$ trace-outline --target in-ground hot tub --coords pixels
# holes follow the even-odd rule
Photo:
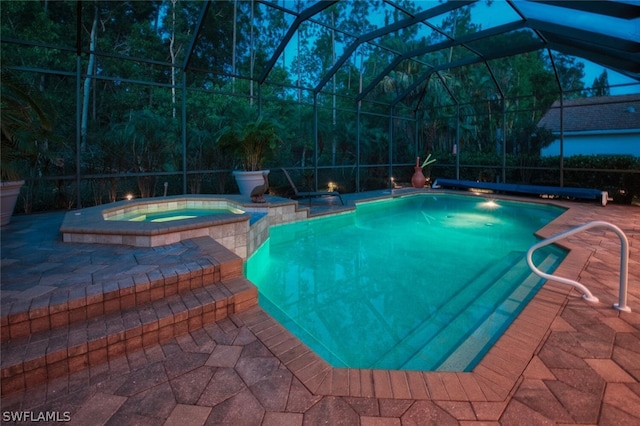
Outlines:
[[[117,202],[112,204],[87,208],[67,213],[60,229],[64,242],[77,243],[120,244],[141,247],[155,247],[170,244],[188,239],[206,236],[211,237],[244,259],[248,256],[247,241],[251,226],[258,223],[267,216],[267,209],[263,212],[255,211],[250,212],[243,206],[226,198],[201,195],[191,195]],[[151,221],[159,217],[161,221]]]
[[[218,202],[210,203],[194,202],[188,199],[185,203],[169,203],[166,206],[158,203],[153,203],[136,206],[135,210],[122,209],[118,209],[103,211],[104,220],[138,222],[166,222],[182,220],[205,216],[210,216],[226,214],[242,214],[246,213],[244,210],[228,205],[217,206]],[[207,206],[207,204],[213,204],[213,206]]]

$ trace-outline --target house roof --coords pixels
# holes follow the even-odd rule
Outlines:
[[[564,101],[564,114],[563,119],[565,132],[576,132],[618,130],[640,129],[640,94],[629,94],[629,95],[595,97],[582,98]],[[555,101],[547,113],[543,116],[538,125],[554,132],[560,132],[560,101]]]

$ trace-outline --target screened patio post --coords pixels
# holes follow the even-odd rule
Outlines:
[[[186,74],[186,70],[183,70],[182,75],[182,109],[181,107],[182,115],[181,123],[182,155],[182,167],[183,171],[182,176],[183,181],[182,190],[182,194],[187,194],[187,127],[186,122],[187,118],[186,97],[186,89],[187,85],[186,81],[187,77]]]
[[[553,54],[549,48],[547,50],[554,73],[555,81],[557,85],[560,96],[560,134],[559,159],[560,163],[559,168],[559,186],[562,187],[564,186],[564,92],[563,87],[556,65]]]
[[[564,95],[561,87],[560,100],[560,151],[559,155],[560,167],[560,186],[563,187],[564,185],[564,104],[563,99],[564,101]]]
[[[390,189],[393,189],[392,181],[391,178],[393,174],[393,138],[394,134],[393,133],[393,126],[394,108],[392,105],[390,108],[389,135],[389,146],[388,150],[389,160],[389,169],[388,184]]]
[[[79,51],[76,56],[76,187],[76,206],[78,209],[82,208],[81,173],[81,116],[82,112],[81,107],[81,57]]]
[[[455,154],[456,158],[456,179],[459,180],[460,178],[460,154],[461,148],[460,143],[460,105],[456,98],[456,133],[455,144],[456,150]]]
[[[507,121],[506,112],[506,102],[503,96],[502,101],[502,113],[503,117],[502,122],[502,140],[500,141],[502,146],[502,183],[506,183],[506,119]]]
[[[361,108],[361,101],[356,101],[356,192],[360,192],[360,130]]]
[[[314,143],[314,191],[318,192],[318,178],[319,180],[318,171],[318,148],[319,144],[318,137],[318,115],[317,94],[315,91],[313,94],[314,121],[313,119]]]
[[[419,125],[418,121],[420,121],[416,119],[414,124],[415,128],[415,130],[414,135],[415,133],[414,140],[414,151],[417,155],[418,150],[419,130]],[[417,118],[417,113],[416,116]]]

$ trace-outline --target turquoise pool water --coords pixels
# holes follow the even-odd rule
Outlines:
[[[220,208],[204,208],[200,209],[196,208],[182,208],[180,209],[176,209],[160,211],[156,210],[148,210],[142,209],[127,213],[116,218],[107,218],[106,220],[130,221],[147,222],[163,222],[187,219],[199,217],[223,214],[243,214],[244,212],[238,209]]]
[[[258,286],[260,305],[334,367],[459,371],[471,370],[536,292],[543,281],[529,272],[525,257],[527,249],[537,241],[533,233],[562,213],[563,209],[537,204],[502,201],[490,202],[480,197],[426,194],[362,204],[353,212],[272,227],[269,240],[255,252],[246,265],[246,276]],[[555,246],[536,252],[535,260],[542,270],[551,271],[563,260],[564,252]]]

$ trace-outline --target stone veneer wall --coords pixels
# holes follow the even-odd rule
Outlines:
[[[176,243],[184,240],[207,236],[211,237],[228,249],[244,259],[246,259],[247,253],[247,235],[249,231],[249,219],[244,221],[222,224],[215,224],[211,226],[165,233],[154,235],[117,235],[85,231],[75,233],[67,231],[63,233],[63,241],[71,243],[110,244],[120,244],[138,247],[157,247]]]
[[[240,257],[245,261],[248,256],[248,236],[250,232],[249,220],[245,221],[215,226],[208,228],[209,236]]]
[[[304,208],[299,211],[297,202],[289,201],[263,205],[249,205],[227,200],[185,199],[177,198],[172,200],[143,202],[134,206],[123,205],[106,210],[101,206],[88,208],[80,212],[68,212],[61,230],[64,242],[80,243],[120,244],[141,247],[156,247],[176,243],[184,240],[202,237],[210,237],[245,261],[263,243],[269,238],[269,226],[307,219],[309,210]],[[171,209],[184,208],[220,208],[237,209],[251,214],[263,216],[256,220],[255,215],[252,220],[240,218],[229,221],[228,217],[234,215],[222,215],[220,219],[208,220],[186,225],[174,224],[164,224],[162,229],[139,229],[149,224],[129,221],[105,221],[102,214],[110,219],[122,218],[124,214],[150,209],[158,210],[162,207]]]
[[[249,231],[247,235],[247,251],[246,256],[242,258],[245,260],[255,252],[260,245],[268,239],[269,235],[269,224],[268,219],[266,216],[261,219],[249,227]]]
[[[269,226],[303,220],[308,218],[308,210],[297,210],[297,204],[292,204],[269,207],[267,210],[267,216],[262,218],[250,226],[247,236],[247,248],[246,255],[241,257],[245,260],[254,253],[257,248],[269,238]],[[260,209],[244,208],[248,212],[264,212],[264,208]]]

